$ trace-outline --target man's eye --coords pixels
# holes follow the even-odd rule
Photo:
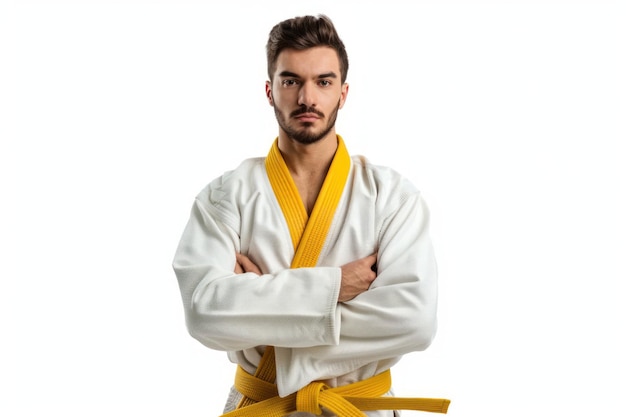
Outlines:
[[[283,80],[283,82],[282,82],[284,86],[292,86],[297,84],[297,81],[292,79],[285,79],[287,80]]]
[[[320,80],[319,83],[321,86],[326,87],[330,86],[331,85],[331,81],[327,80]]]

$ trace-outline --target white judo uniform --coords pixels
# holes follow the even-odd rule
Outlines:
[[[407,180],[392,169],[371,164],[364,157],[352,156],[347,181],[327,235],[316,267],[290,269],[294,251],[290,231],[269,181],[264,158],[247,159],[237,168],[214,180],[197,196],[174,258],[173,266],[180,286],[187,326],[191,335],[209,348],[226,351],[230,360],[253,375],[266,345],[275,346],[276,382],[280,396],[289,395],[313,381],[322,380],[330,386],[340,386],[371,377],[392,367],[405,353],[427,349],[436,332],[437,290],[437,269],[429,232],[429,213],[420,192]],[[337,303],[341,280],[340,266],[377,252],[377,276],[369,290],[347,302]],[[245,254],[261,269],[263,275],[234,273],[236,251]],[[393,416],[393,411],[368,412],[367,416]]]

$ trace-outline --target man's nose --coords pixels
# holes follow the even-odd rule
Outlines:
[[[311,107],[316,105],[316,96],[315,87],[312,82],[305,82],[301,87],[299,93],[298,100],[298,104],[306,106]]]

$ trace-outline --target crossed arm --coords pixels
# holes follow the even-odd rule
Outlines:
[[[338,302],[345,302],[368,290],[371,284],[376,278],[375,266],[377,258],[377,253],[373,254],[346,264],[341,267],[341,283]],[[234,271],[238,274],[247,272],[251,272],[261,276],[262,273],[258,267],[246,256],[237,252]]]

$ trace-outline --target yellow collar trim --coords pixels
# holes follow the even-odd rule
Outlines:
[[[287,223],[294,248],[296,252],[292,261],[291,268],[306,267],[311,267],[316,265],[343,191],[350,170],[351,160],[341,136],[337,135],[338,147],[313,209],[309,218],[294,181],[278,148],[278,140],[275,140],[265,161],[266,168],[269,180]]]

